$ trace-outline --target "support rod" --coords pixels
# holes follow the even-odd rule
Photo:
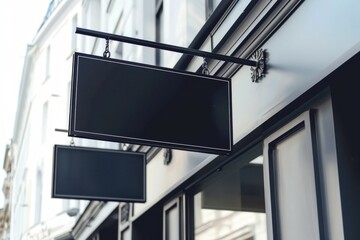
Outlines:
[[[123,42],[138,45],[170,51],[177,52],[197,56],[229,62],[245,65],[256,67],[258,62],[256,61],[245,59],[229,56],[212,53],[194,49],[187,48],[166,44],[145,40],[118,35],[107,33],[97,31],[81,28],[76,28],[75,33],[89,36],[101,38]]]
[[[58,132],[62,132],[66,133],[69,131],[67,129],[63,129],[55,128],[55,131]]]

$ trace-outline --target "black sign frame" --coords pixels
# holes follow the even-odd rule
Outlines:
[[[125,202],[133,202],[142,203],[146,202],[146,154],[139,152],[132,152],[110,149],[105,149],[85,147],[80,147],[61,145],[54,145],[53,162],[52,198],[73,199]],[[107,186],[98,186],[105,177]],[[97,162],[92,167],[88,167],[92,160]],[[90,184],[97,175],[96,184]],[[89,178],[89,174],[91,174],[91,180],[87,181]],[[77,192],[79,191],[87,192],[87,194]],[[79,152],[80,154],[82,159],[79,159]],[[101,154],[101,161],[99,158]],[[77,181],[83,181],[80,183]]]
[[[161,67],[102,57],[75,52],[73,60],[73,67],[70,106],[70,114],[68,134],[70,136],[108,141],[129,143],[143,145],[193,151],[220,154],[231,154],[233,142],[232,115],[231,79],[218,77],[182,71]],[[82,109],[78,106],[80,99],[79,94],[80,88],[84,89],[84,79],[79,75],[84,74],[85,69],[89,70],[93,67],[81,66],[86,61],[94,61],[99,63],[116,64],[122,67],[133,68],[137,71],[143,71],[147,73],[153,73],[170,74],[169,76],[181,77],[200,82],[204,84],[203,89],[207,89],[206,84],[214,85],[217,84],[223,89],[221,103],[223,106],[215,111],[217,113],[223,111],[222,115],[215,121],[222,121],[224,123],[221,127],[213,125],[207,129],[209,131],[198,139],[202,138],[206,141],[212,141],[211,146],[203,143],[189,143],[181,139],[181,141],[166,140],[149,137],[128,136],[125,134],[118,134],[106,133],[99,131],[91,131],[78,127],[81,114],[77,113]],[[208,122],[214,122],[213,118],[201,121],[205,126]],[[211,106],[207,107],[205,104],[205,109],[210,109]],[[121,104],[119,104],[119,111],[121,111]],[[93,116],[100,115],[94,112]],[[220,131],[216,128],[226,129]],[[215,135],[210,133],[217,131]],[[216,113],[205,113],[214,115]],[[92,119],[89,116],[85,119]],[[179,127],[174,124],[174,128]],[[181,129],[186,129],[183,125]],[[216,90],[214,86],[212,91]],[[192,96],[196,96],[194,92]],[[109,106],[102,106],[105,108]],[[103,94],[107,94],[105,91]]]

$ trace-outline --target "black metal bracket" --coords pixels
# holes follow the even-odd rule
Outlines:
[[[256,57],[251,60],[224,55],[193,49],[176,46],[162,43],[145,40],[118,35],[97,31],[81,28],[76,28],[75,33],[94,37],[103,38],[107,40],[111,40],[133,44],[138,45],[159,49],[171,51],[196,56],[224,61],[244,65],[251,66],[252,76],[253,82],[255,82],[260,78],[255,76],[263,76],[265,67],[265,61]]]
[[[164,156],[164,165],[169,165],[172,159],[172,150],[170,149],[165,149]]]

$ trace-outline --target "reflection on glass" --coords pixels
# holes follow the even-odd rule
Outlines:
[[[167,210],[166,213],[166,221],[165,219],[166,227],[166,239],[169,240],[178,240],[180,235],[179,230],[179,214],[178,209],[175,204],[174,206]]]
[[[259,240],[263,240],[267,239],[266,230],[266,221],[264,195],[262,155],[244,166],[232,166],[227,169],[223,169],[213,181],[201,189],[201,191],[194,195],[194,238],[197,240],[235,240],[249,240],[254,239]]]
[[[206,20],[205,0],[156,0],[156,41],[159,42],[177,46],[187,47],[192,42],[194,38],[199,32]],[[173,67],[182,55],[182,54],[173,52],[173,51],[158,50],[156,54],[156,64],[162,66],[169,67]]]
[[[124,240],[130,240],[131,238],[130,230],[131,229],[127,228],[121,232],[121,239]]]
[[[216,7],[220,4],[221,0],[207,0],[207,18],[209,18],[214,11],[215,11]]]

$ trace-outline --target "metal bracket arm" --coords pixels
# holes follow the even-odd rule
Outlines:
[[[107,40],[111,40],[149,47],[159,49],[182,53],[200,57],[214,59],[244,65],[251,66],[252,76],[252,81],[257,82],[260,78],[264,76],[265,68],[265,63],[264,52],[261,48],[252,56],[252,60],[240,58],[208,52],[195,49],[181,47],[167,44],[134,38],[118,35],[97,31],[81,28],[76,28],[75,33],[94,37],[103,38]],[[257,53],[260,50],[261,53]]]
[[[82,28],[77,28],[75,33],[89,36],[107,39],[122,42],[138,45],[155,48],[165,50],[182,53],[197,56],[230,62],[256,67],[257,63],[256,61],[245,59],[238,58],[230,56],[222,55],[204,51],[176,46],[162,43],[145,40],[134,38],[127,37],[120,35],[111,34],[103,32],[96,31]]]

